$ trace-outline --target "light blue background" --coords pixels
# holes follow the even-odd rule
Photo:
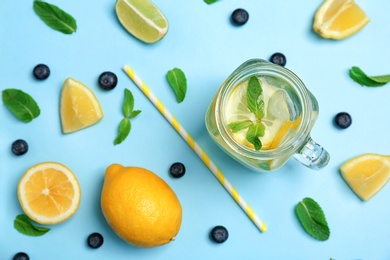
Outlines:
[[[322,39],[311,30],[314,13],[322,1],[247,0],[243,1],[224,0],[208,6],[201,0],[154,0],[169,20],[169,32],[163,40],[151,45],[140,42],[124,30],[115,16],[115,0],[51,1],[76,18],[79,30],[71,35],[64,35],[47,27],[33,11],[31,0],[1,0],[0,8],[0,89],[18,88],[30,93],[41,107],[41,116],[27,124],[18,121],[2,103],[0,111],[0,259],[11,259],[19,250],[28,253],[31,259],[318,259],[390,259],[389,235],[390,231],[390,187],[386,186],[370,202],[362,202],[350,189],[340,176],[338,169],[343,162],[357,155],[369,152],[389,154],[389,111],[390,85],[379,88],[362,88],[348,77],[350,66],[359,66],[370,75],[390,74],[390,0],[357,1],[371,19],[370,23],[356,35],[341,41]],[[331,155],[330,164],[320,172],[311,171],[292,159],[282,170],[271,173],[255,173],[238,164],[220,150],[211,140],[204,125],[204,114],[220,84],[236,67],[249,58],[268,58],[275,52],[283,52],[287,58],[287,67],[298,74],[319,101],[320,113],[312,134],[313,138],[325,147]],[[112,163],[145,167],[162,177],[178,195],[183,208],[183,222],[176,241],[168,245],[152,249],[135,248],[120,240],[105,222],[100,209],[99,200],[105,169]],[[66,165],[76,173],[82,188],[82,200],[77,214],[68,221],[52,227],[52,231],[41,237],[28,237],[17,232],[13,227],[14,217],[22,212],[16,193],[18,180],[28,167],[43,161],[57,161]],[[132,67],[203,148],[270,229],[262,234],[246,216],[207,168],[168,123],[122,71],[125,63]],[[62,135],[59,118],[59,95],[62,84],[67,77],[72,77],[92,88],[101,103],[105,117],[98,125],[69,135]],[[324,242],[316,241],[302,229],[294,213],[295,205],[305,197],[312,197],[323,207],[331,230],[330,240]],[[135,98],[135,108],[143,111],[133,122],[131,133],[124,143],[114,147],[113,142],[122,114],[123,88],[131,89]],[[188,91],[184,103],[178,104],[166,80],[166,71],[179,66],[187,75]],[[96,78],[106,69],[116,73],[120,81],[115,90],[106,92],[99,89]],[[213,244],[208,237],[209,230],[216,225],[225,225],[229,231],[229,239],[223,244]],[[238,7],[246,8],[250,15],[248,23],[241,27],[231,26],[229,15]],[[348,111],[353,117],[353,126],[344,130],[336,129],[332,123],[334,115],[342,111]],[[32,69],[37,63],[47,63],[51,69],[51,76],[45,81],[33,80]],[[24,138],[31,146],[27,154],[17,157],[10,152],[11,143],[18,138]],[[187,167],[187,174],[181,179],[172,179],[168,173],[169,166],[175,161],[182,161]],[[101,248],[92,251],[86,244],[86,237],[93,232],[101,232],[105,240]]]

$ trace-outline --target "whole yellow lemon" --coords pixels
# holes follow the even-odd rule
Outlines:
[[[101,208],[105,219],[118,236],[132,245],[144,248],[150,248],[166,244],[174,240],[180,229],[182,218],[182,207],[175,193],[164,180],[152,172],[146,169],[137,167],[127,167],[117,164],[112,164],[106,170],[101,197]]]

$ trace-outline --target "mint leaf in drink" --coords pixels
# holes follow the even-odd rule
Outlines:
[[[256,118],[260,119],[264,117],[264,101],[262,100],[258,101],[259,98],[262,93],[262,88],[259,81],[256,76],[251,76],[248,82],[247,95],[247,104],[248,108],[251,112],[255,114]]]
[[[262,143],[259,137],[265,136],[264,135],[265,131],[265,129],[264,125],[260,122],[257,123],[250,126],[249,127],[246,136],[246,138],[250,143],[254,145],[256,151],[260,150],[262,147]]]
[[[31,221],[28,217],[28,216],[24,214],[17,215],[14,221],[14,228],[20,232],[20,233],[31,236],[41,236],[47,233],[50,229],[48,228],[33,225]]]
[[[30,95],[26,93],[21,90],[15,89],[5,89],[2,93],[2,100],[3,102],[17,118],[26,123],[31,121],[35,118],[39,116],[40,112],[39,107],[35,101]]]
[[[330,231],[324,214],[321,208],[317,202],[310,198],[305,198],[300,202],[299,202],[295,209],[298,218],[303,227],[306,231],[308,233],[317,240],[324,241],[328,239],[330,235]]]
[[[349,74],[352,79],[359,84],[363,86],[372,87],[379,87],[384,85],[390,82],[390,75],[372,76],[368,76],[358,67],[354,66],[349,70]]]
[[[245,129],[254,124],[251,120],[241,120],[243,121],[233,122],[229,124],[228,125],[229,129],[234,133],[236,133],[244,129]]]
[[[185,75],[183,71],[178,68],[175,68],[169,71],[168,70],[167,77],[168,81],[174,92],[176,96],[177,102],[180,103],[184,100],[186,94],[187,88],[187,84]]]
[[[134,108],[134,98],[131,92],[127,89],[125,89],[125,96],[123,105],[123,109],[124,117],[128,118],[132,112]]]
[[[133,95],[130,90],[126,89],[125,90],[125,95],[123,105],[123,113],[124,117],[121,121],[118,129],[118,133],[117,136],[114,141],[114,145],[120,144],[121,143],[126,139],[129,134],[131,130],[131,124],[130,119],[134,118],[142,112],[139,110],[133,110],[134,108],[134,99]]]
[[[36,13],[47,25],[53,29],[61,32],[65,34],[70,34],[76,31],[77,25],[75,19],[69,14],[62,10],[58,7],[54,5],[47,3],[43,1],[35,0],[33,4],[33,7]]]
[[[117,136],[114,141],[114,145],[116,145],[122,143],[126,138],[129,134],[131,129],[131,123],[129,119],[125,117],[125,119],[124,117],[120,123]]]

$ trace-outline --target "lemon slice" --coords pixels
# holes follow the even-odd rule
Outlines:
[[[331,38],[337,40],[343,39],[348,37],[354,34],[363,28],[370,20],[362,9],[352,0],[325,0],[321,6],[317,9],[314,20],[313,27],[316,32],[320,35],[325,38]]]
[[[147,0],[117,0],[116,5],[116,13],[119,20],[123,27],[134,36],[144,42],[149,43],[153,43],[158,41],[162,39],[166,34],[168,30],[168,22],[166,18],[162,12],[151,1]]]
[[[367,201],[380,191],[390,179],[390,156],[388,156],[377,154],[364,154],[349,160],[342,165],[340,169],[342,176],[351,188],[362,200]]]
[[[80,82],[75,80],[71,78],[67,78],[64,83],[61,94],[60,107],[60,115],[63,133],[71,133],[95,124],[100,121],[103,117],[103,113],[99,102],[94,94],[90,89]]]
[[[29,168],[21,178],[18,185],[18,198],[23,210],[29,218],[40,224],[56,224],[66,220],[75,214],[79,206],[81,195],[81,191],[80,186],[74,174],[65,166],[59,163],[53,162],[44,162]]]

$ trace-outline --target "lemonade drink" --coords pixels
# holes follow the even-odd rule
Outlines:
[[[278,169],[286,163],[293,154],[298,160],[310,168],[319,169],[326,165],[329,160],[329,154],[310,138],[310,131],[318,115],[318,104],[315,98],[306,88],[295,74],[280,66],[261,60],[248,60],[227,78],[218,91],[206,114],[206,126],[210,134],[219,146],[233,158],[246,166],[259,171],[270,171]]]

